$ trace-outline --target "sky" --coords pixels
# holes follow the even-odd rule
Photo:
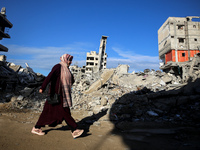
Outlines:
[[[81,67],[86,64],[86,56],[87,52],[94,51],[99,52],[100,38],[101,40],[102,35],[108,36],[106,48],[107,58],[107,68],[115,68],[120,64],[125,64],[129,65],[129,72],[133,72],[144,71],[144,69],[150,69],[159,70],[158,37],[157,31],[167,19],[169,17],[200,16],[200,0],[168,0],[166,1],[158,0],[86,0],[5,0],[0,0],[0,7],[6,7],[6,15],[8,20],[13,24],[12,28],[5,31],[12,37],[9,39],[4,39],[0,41],[1,44],[9,48],[8,52],[0,52],[0,55],[7,55],[7,62],[12,62],[23,67],[26,67],[25,62],[37,73],[41,73],[44,75],[48,75],[54,65],[60,62],[60,56],[66,53],[74,56],[72,65],[77,65]]]

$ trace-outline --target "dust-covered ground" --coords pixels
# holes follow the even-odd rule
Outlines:
[[[52,128],[48,127],[42,128],[46,134],[42,136],[35,135],[31,133],[31,129],[35,124],[40,114],[35,112],[25,110],[15,111],[0,110],[0,150],[51,150],[49,149],[58,150],[102,150],[138,150],[153,149],[166,150],[170,149],[179,150],[195,150],[200,149],[200,145],[199,143],[200,139],[199,132],[200,134],[200,129],[193,127],[189,127],[173,126],[164,124],[152,123],[132,123],[132,126],[125,123],[125,127],[127,124],[127,130],[123,131],[119,131],[114,124],[108,121],[104,121],[98,122],[85,126],[85,133],[80,137],[76,139],[72,139],[71,132],[65,123],[61,124],[56,127]],[[78,123],[83,119],[89,116],[83,114],[85,112],[72,111],[72,115]],[[81,126],[84,128],[84,125]]]

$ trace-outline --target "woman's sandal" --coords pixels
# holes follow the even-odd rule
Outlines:
[[[36,129],[38,128],[33,127],[31,131],[31,133],[39,135],[45,135],[45,133],[41,131],[43,130],[39,129]]]
[[[76,129],[72,134],[73,138],[75,139],[80,136],[81,136],[84,131],[85,130]]]

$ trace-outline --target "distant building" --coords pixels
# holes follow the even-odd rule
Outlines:
[[[99,55],[98,63],[97,66],[98,64],[97,70],[98,68],[98,71],[102,69],[106,69],[107,59],[106,47],[107,41],[107,37],[109,36],[102,36],[101,40],[100,40]]]
[[[103,69],[106,69],[107,59],[106,47],[107,41],[107,37],[109,36],[102,36],[101,40],[100,41],[99,53],[98,53],[95,51],[88,52],[86,58],[86,66],[81,67],[83,68],[77,66],[77,65],[70,66],[70,69],[72,73],[76,75],[81,72],[81,73],[92,74],[90,73],[95,73]]]
[[[200,52],[200,22],[191,20],[194,18],[200,18],[200,17],[192,16],[188,16],[190,17],[169,17],[165,22],[160,28],[158,31],[158,39],[159,55],[159,59],[161,59],[163,63],[161,67],[160,65],[160,69],[165,70],[173,69],[190,60],[196,54]]]
[[[102,69],[106,69],[107,59],[106,47],[107,41],[107,37],[109,36],[102,36],[101,40],[100,41],[99,53],[94,52],[96,51],[92,51],[89,53],[87,53],[86,64],[86,68],[85,73],[91,73],[100,71]]]
[[[97,70],[98,65],[98,61],[99,57],[98,53],[95,52],[97,51],[92,51],[89,53],[90,52],[87,53],[86,64],[86,73],[91,73],[95,70]]]
[[[81,67],[83,68],[76,66],[78,65],[74,65],[70,66],[70,69],[73,74],[76,75],[79,73],[85,73],[85,66]]]

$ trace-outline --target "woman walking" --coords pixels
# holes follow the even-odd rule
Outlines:
[[[49,125],[50,127],[54,127],[59,124],[61,124],[63,120],[64,120],[71,129],[73,138],[75,138],[81,135],[84,131],[84,130],[77,129],[77,124],[71,115],[70,108],[68,108],[72,106],[71,91],[71,87],[74,82],[74,78],[69,69],[69,65],[70,66],[72,62],[73,56],[72,56],[68,54],[65,54],[60,57],[61,62],[53,67],[51,71],[45,79],[39,91],[41,94],[45,90],[49,82],[50,84],[51,82],[49,90],[50,94],[54,95],[55,93],[60,94],[60,98],[61,100],[59,104],[55,104],[55,105],[50,104],[46,101],[42,112],[35,126],[32,130],[31,133],[39,135],[43,135],[45,134],[41,129],[41,127],[45,127],[45,125]]]

